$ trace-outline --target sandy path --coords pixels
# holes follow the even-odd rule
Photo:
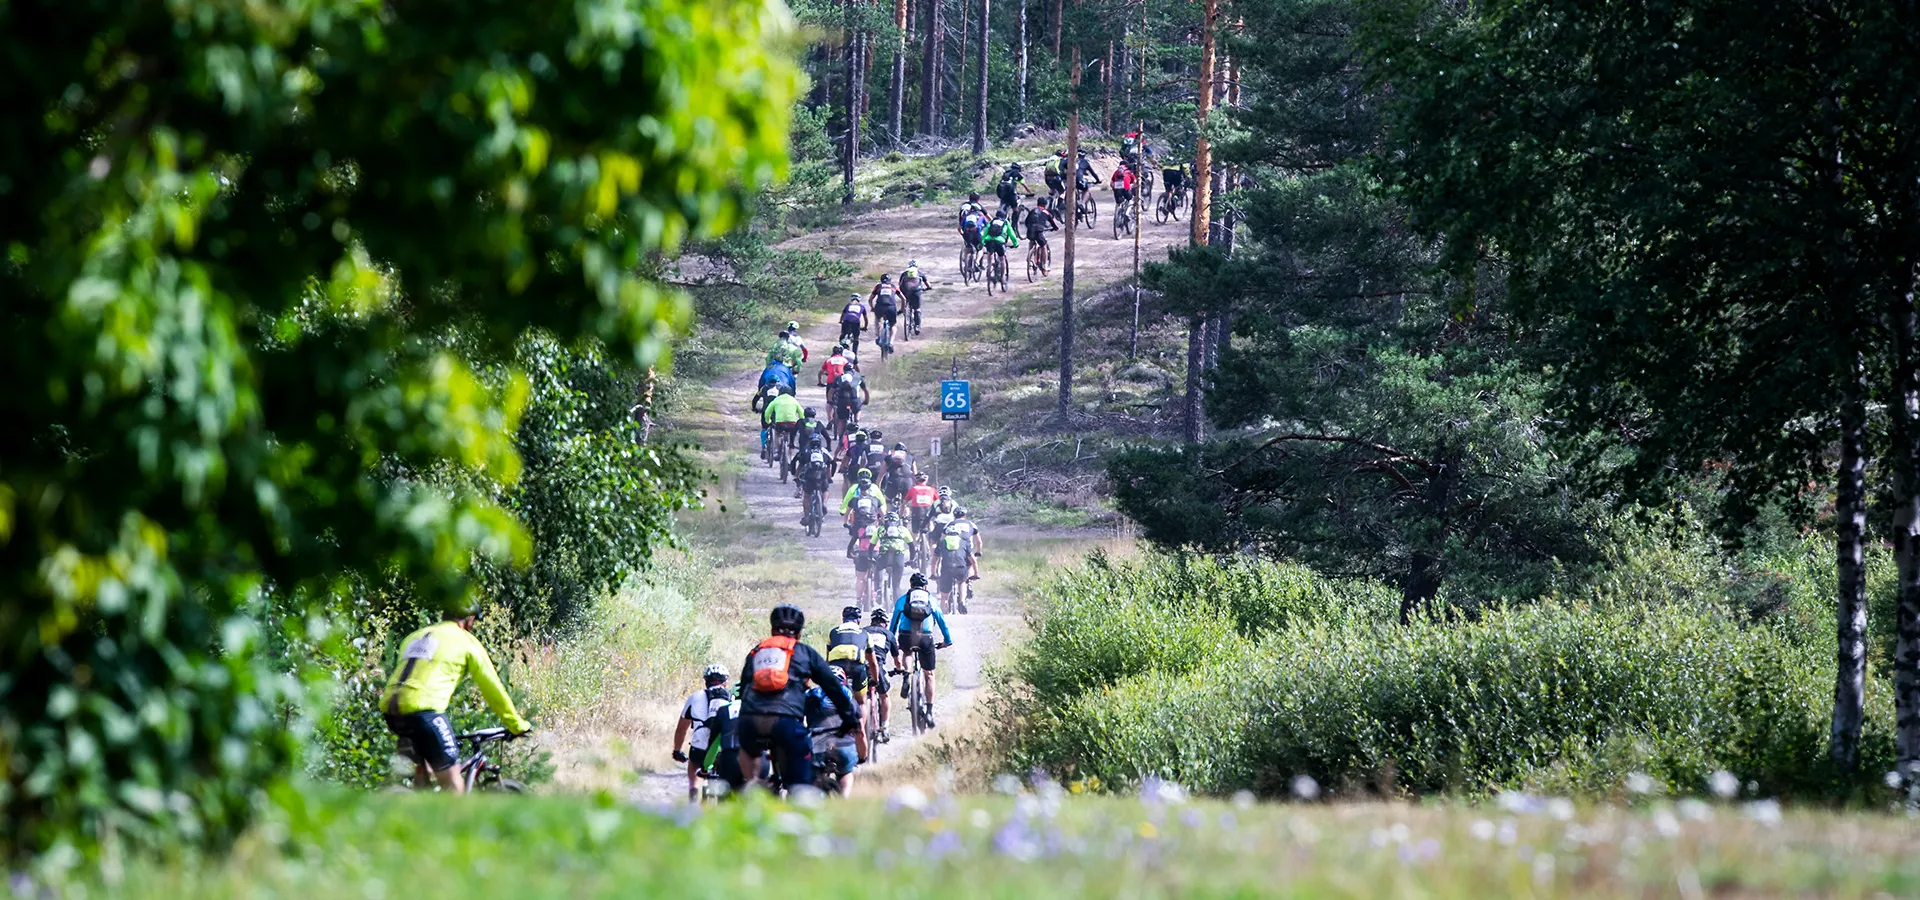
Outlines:
[[[863,336],[863,365],[874,402],[862,412],[862,426],[882,428],[887,444],[903,439],[926,467],[929,437],[953,433],[937,410],[938,383],[948,367],[918,365],[911,381],[889,377],[904,364],[984,317],[1009,296],[998,292],[989,296],[982,284],[963,285],[959,276],[955,205],[875,211],[835,230],[807,235],[787,243],[786,249],[818,249],[850,263],[867,283],[916,259],[933,288],[923,300],[923,335],[915,341],[897,340],[895,358],[882,362],[876,349]],[[800,505],[791,483],[781,483],[778,470],[759,462],[757,421],[749,406],[759,368],[731,373],[708,386],[713,411],[727,422],[728,440],[745,453],[750,465],[738,482],[736,500],[748,518],[771,522],[796,552],[794,564],[832,570],[821,577],[845,589],[794,599],[813,623],[838,622],[840,608],[853,602],[853,569],[844,556],[846,533],[832,517],[819,538],[809,538],[800,524]],[[1023,625],[1009,582],[991,567],[993,557],[1028,541],[1076,536],[1021,525],[996,534],[996,522],[980,521],[987,553],[969,614],[948,617],[955,644],[939,653],[935,711],[938,728],[916,739],[910,733],[896,692],[891,742],[879,748],[880,761],[900,760],[919,742],[941,734],[979,694],[984,667]],[[1111,193],[1102,193],[1100,222],[1076,235],[1077,282],[1082,295],[1128,276],[1134,260],[1133,239],[1115,241],[1107,216]],[[823,389],[813,386],[815,370],[839,335],[837,313],[801,325],[812,356],[799,374],[801,402],[826,411]],[[1055,263],[1052,275],[1030,285],[1025,279],[1025,246],[1009,254],[1014,267],[1014,296],[1059,297],[1064,233],[1051,234]],[[1185,241],[1185,225],[1172,223],[1147,226],[1140,244],[1140,260],[1163,258],[1168,245]],[[682,798],[683,777],[669,771],[646,774],[635,793],[638,799],[655,801]],[[828,502],[834,509],[843,484],[837,480]],[[963,356],[959,361],[964,376],[971,362]]]

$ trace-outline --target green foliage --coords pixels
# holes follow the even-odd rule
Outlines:
[[[0,465],[0,808],[9,823],[0,850],[70,865],[110,836],[137,842],[230,837],[294,756],[286,706],[299,700],[294,676],[262,655],[263,636],[247,614],[266,598],[293,605],[391,582],[431,604],[473,592],[469,564],[524,561],[533,547],[509,503],[481,486],[512,485],[524,469],[514,441],[530,388],[513,359],[523,335],[539,331],[563,346],[599,339],[610,359],[650,364],[685,317],[682,300],[631,273],[651,254],[735,223],[745,197],[783,170],[792,70],[769,51],[785,21],[763,4],[589,1],[560,7],[371,6],[336,1],[239,9],[201,5],[12,3],[0,8],[9,109],[27,110],[0,139],[0,240],[11,262],[0,274],[0,370],[10,383]]]
[[[1021,651],[1015,671],[1030,693],[1021,763],[1038,763],[1061,775],[1123,785],[1162,776],[1217,794],[1243,789],[1283,796],[1298,773],[1350,793],[1384,785],[1421,794],[1534,786],[1589,793],[1613,793],[1631,771],[1650,774],[1676,792],[1703,792],[1707,774],[1725,768],[1770,795],[1843,796],[1862,789],[1893,762],[1890,732],[1870,728],[1863,749],[1864,781],[1838,776],[1827,767],[1825,737],[1830,690],[1822,670],[1832,650],[1795,640],[1790,629],[1745,625],[1713,608],[1621,603],[1607,609],[1564,601],[1485,611],[1472,621],[1393,624],[1391,600],[1376,593],[1329,591],[1304,572],[1272,564],[1209,566],[1163,555],[1123,571],[1100,559],[1063,574],[1036,595],[1032,643]],[[1252,618],[1236,606],[1235,598],[1280,597]],[[1115,594],[1111,609],[1095,604],[1101,590]]]

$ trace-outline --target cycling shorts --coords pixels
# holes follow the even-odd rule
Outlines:
[[[907,307],[913,309],[918,309],[921,304],[921,290],[917,288],[912,289],[903,289],[901,294],[905,297]]]
[[[987,252],[1005,257],[1006,244],[1002,242],[989,242],[984,246]]]
[[[965,245],[970,249],[980,249],[982,242],[980,232],[964,231],[962,232]]]
[[[1062,177],[1057,174],[1050,173],[1045,176],[1045,182],[1048,188],[1055,193],[1064,193],[1064,181]]]
[[[856,571],[862,573],[871,571],[874,567],[875,556],[874,551],[855,549],[852,557]]]
[[[872,685],[877,693],[883,697],[891,693],[890,679],[886,667],[886,662],[883,657],[880,661],[880,668],[871,674]]]
[[[1046,230],[1029,230],[1027,237],[1028,242],[1032,244],[1046,245],[1049,243],[1046,234]]]
[[[850,689],[856,696],[867,687],[869,678],[867,666],[862,662],[852,660],[842,659],[830,661],[829,665],[835,666],[846,673]]]
[[[796,717],[765,714],[750,714],[741,716],[736,727],[742,750],[752,756],[771,752],[780,766],[782,778],[787,785],[812,784],[812,751],[810,730],[802,719]]]
[[[896,632],[896,638],[903,655],[908,654],[917,654],[921,668],[930,671],[935,670],[936,658],[934,635],[929,630],[916,633],[907,631]]]
[[[458,748],[449,722],[444,712],[428,711],[386,716],[387,727],[399,740],[399,753],[423,762],[434,772],[444,771],[458,762]]]

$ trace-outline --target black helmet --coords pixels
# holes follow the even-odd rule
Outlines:
[[[882,274],[880,281],[883,283],[891,283],[891,274]]]
[[[915,475],[915,481],[919,483],[924,483],[928,481],[928,474],[925,472],[917,472]]]
[[[897,451],[903,451],[907,449],[904,442],[896,442],[893,449]]]
[[[806,407],[804,410],[804,417],[809,419],[817,417],[817,410],[813,407]]]
[[[877,625],[885,625],[888,619],[887,613],[883,609],[875,608],[872,612],[870,619],[871,623]]]
[[[880,440],[882,436],[882,431],[878,428],[873,428],[866,433],[870,440]]]
[[[843,616],[843,621],[857,621],[861,614],[861,607],[850,605],[843,608],[842,612]]]
[[[928,582],[927,578],[923,573],[915,572],[910,579],[910,587],[917,588],[922,588],[926,586]]]
[[[970,192],[968,196],[970,201],[977,202],[980,195],[976,192]]]
[[[771,629],[776,632],[789,631],[798,634],[804,627],[805,618],[803,612],[797,607],[787,604],[781,604],[771,610],[769,618]]]

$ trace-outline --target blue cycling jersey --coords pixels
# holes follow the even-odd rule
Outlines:
[[[777,361],[770,364],[764,369],[759,382],[759,390],[764,391],[768,386],[777,384],[791,390],[795,388],[795,377],[791,369],[783,363]]]
[[[906,618],[906,609],[907,599],[911,591],[897,598],[890,622],[890,629],[896,633],[912,630],[912,622]],[[948,626],[939,610],[935,607],[931,612],[931,618],[938,627],[941,633],[943,642],[951,644],[952,639]]]

